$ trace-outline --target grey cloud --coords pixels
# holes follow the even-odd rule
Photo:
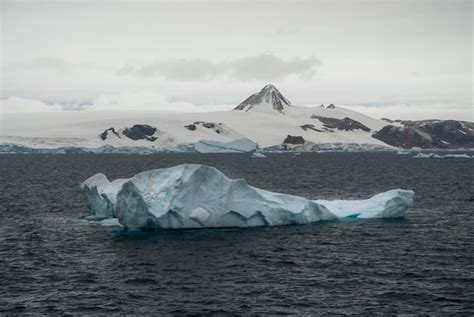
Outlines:
[[[120,69],[116,74],[120,76],[153,77],[162,77],[166,79],[191,81],[196,80],[210,80],[218,77],[225,76],[241,81],[252,80],[277,80],[291,75],[295,75],[307,79],[312,78],[321,62],[317,59],[313,57],[307,58],[295,58],[286,60],[272,54],[267,53],[259,55],[239,58],[232,60],[218,62],[214,62],[203,59],[183,59],[157,60],[151,63],[139,66],[127,66]]]
[[[307,59],[296,58],[286,61],[276,56],[269,54],[263,54],[253,57],[246,57],[236,60],[231,63],[230,71],[233,77],[240,80],[248,80],[257,79],[267,80],[278,79],[292,75],[297,75],[308,79],[312,78],[315,73],[316,69],[321,63],[317,58],[305,58]]]

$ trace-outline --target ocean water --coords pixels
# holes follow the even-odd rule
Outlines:
[[[306,153],[299,156],[276,154],[263,159],[237,154],[170,154],[143,156],[133,155],[0,155],[0,314],[34,313],[45,314],[131,314],[136,315],[181,314],[374,314],[414,313],[429,314],[474,314],[474,159],[414,159],[409,156],[386,153]],[[274,228],[185,230],[144,233],[128,233],[120,229],[90,224],[82,218],[87,214],[86,202],[79,189],[79,184],[94,173],[103,172],[110,178],[130,177],[139,172],[182,163],[202,163],[216,167],[232,178],[244,178],[253,186],[314,199],[339,199],[366,198],[376,193],[394,188],[412,189],[416,192],[415,203],[404,219],[333,222]]]

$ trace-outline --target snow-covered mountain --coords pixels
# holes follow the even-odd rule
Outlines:
[[[390,125],[394,127],[390,131],[405,127],[402,122],[389,122],[373,118],[337,105],[306,107],[293,106],[273,85],[267,85],[259,92],[246,99],[233,110],[202,113],[175,113],[132,111],[99,112],[93,111],[10,114],[3,115],[0,136],[0,151],[31,151],[35,149],[78,148],[96,149],[111,151],[118,148],[134,151],[194,151],[213,148],[220,152],[224,152],[227,145],[238,152],[236,145],[241,144],[247,149],[257,148],[271,150],[289,150],[304,151],[327,150],[360,150],[391,149],[406,143],[392,141],[398,134],[391,134],[390,138],[378,137],[385,126]],[[474,137],[474,129],[464,129],[461,133],[465,134],[470,141]],[[421,132],[429,135],[429,131],[425,129]]]
[[[233,110],[241,110],[248,111],[254,109],[262,110],[271,109],[275,110],[281,113],[284,113],[285,108],[291,106],[290,101],[286,99],[274,85],[270,84],[264,86],[261,91],[250,96],[237,106]]]

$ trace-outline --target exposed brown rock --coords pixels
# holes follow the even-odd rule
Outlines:
[[[402,121],[403,127],[397,126],[387,125],[372,136],[392,146],[407,148],[417,147],[422,148],[442,148],[446,149],[455,148],[474,148],[474,123],[465,121],[447,120],[425,120],[421,121]]]
[[[303,144],[305,143],[305,139],[301,136],[295,136],[287,135],[287,136],[283,142],[283,143],[290,144]]]
[[[343,130],[348,131],[355,130],[359,129],[364,131],[369,132],[372,130],[358,121],[354,120],[350,118],[346,117],[343,119],[339,119],[327,117],[312,115],[311,118],[316,119],[323,123],[323,124],[326,128],[333,129]]]

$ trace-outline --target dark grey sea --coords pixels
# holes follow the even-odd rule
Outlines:
[[[263,159],[238,154],[86,155],[0,155],[0,314],[130,314],[134,315],[187,314],[201,315],[284,314],[308,315],[333,314],[450,314],[473,315],[474,308],[474,159],[414,159],[410,156],[387,153],[306,153],[301,155],[275,154]],[[264,189],[316,199],[346,199],[367,198],[376,193],[395,188],[414,189],[416,201],[404,219],[333,222],[275,228],[182,230],[141,233],[129,233],[119,229],[91,224],[82,218],[87,214],[86,202],[78,185],[94,173],[103,172],[111,179],[129,177],[146,170],[176,165],[182,163],[199,163],[215,166],[231,178],[244,178],[252,185]]]

